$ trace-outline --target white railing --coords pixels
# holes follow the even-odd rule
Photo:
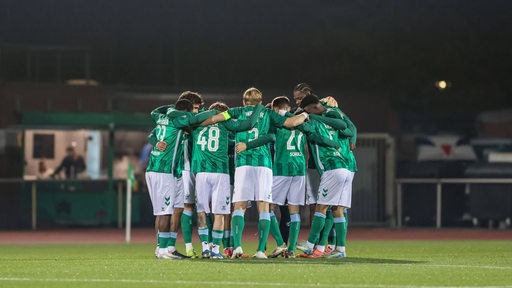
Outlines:
[[[466,193],[470,191],[470,184],[512,184],[512,179],[508,178],[401,178],[395,180],[396,186],[396,203],[397,221],[396,223],[398,228],[402,227],[402,215],[403,197],[402,184],[436,184],[436,228],[442,228],[442,223],[441,219],[442,215],[442,184],[465,184]]]

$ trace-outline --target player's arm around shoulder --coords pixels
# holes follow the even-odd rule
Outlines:
[[[154,109],[150,114],[152,118],[155,122],[161,117],[167,114],[169,108],[175,107],[172,105],[162,105],[164,106],[160,106]]]
[[[164,141],[159,141],[156,135],[156,128],[154,128],[148,136],[148,142],[154,147],[158,150],[162,152],[166,150],[167,146],[167,143]]]
[[[304,112],[300,114],[296,115],[290,114],[292,113],[287,113],[283,116],[272,110],[269,111],[270,115],[270,118],[272,122],[273,126],[280,128],[282,127],[289,128],[293,128],[298,126],[305,122],[308,119],[309,115],[308,113]],[[292,117],[287,117],[287,116],[291,116]]]
[[[236,144],[235,149],[236,153],[240,153],[244,151],[256,148],[267,144],[271,142],[275,142],[276,139],[275,134],[272,133],[260,136],[256,139],[247,143],[244,142],[240,142]]]

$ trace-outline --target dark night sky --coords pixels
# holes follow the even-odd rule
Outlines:
[[[198,1],[174,1],[164,0],[142,1],[81,1],[1,0],[0,5],[0,42],[49,45],[80,45],[90,47],[93,52],[93,77],[104,83],[121,83],[141,85],[211,87],[246,87],[252,85],[271,87],[291,87],[298,82],[307,81],[318,87],[336,87],[343,89],[381,91],[390,95],[398,106],[410,108],[411,104],[404,104],[411,95],[421,98],[435,92],[432,83],[439,79],[449,79],[453,84],[451,91],[452,104],[469,101],[470,105],[491,108],[495,106],[512,105],[510,93],[512,54],[512,1],[465,0],[323,1]]]

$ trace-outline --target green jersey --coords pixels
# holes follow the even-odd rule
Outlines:
[[[350,143],[348,143],[349,149],[348,155],[349,161],[349,165],[348,169],[352,172],[357,172],[357,164],[354,153],[350,149],[350,144],[356,144],[357,131],[356,127],[353,123],[348,117],[347,115],[340,111],[344,116],[343,116],[348,125],[348,129],[352,132],[352,136],[344,136],[343,134],[339,133],[340,138],[343,137]]]
[[[338,130],[337,140],[340,144],[341,147],[340,152],[342,156],[347,162],[347,169],[352,172],[357,172],[357,163],[353,152],[351,151],[350,146],[351,143],[355,144],[357,135],[357,131],[355,126],[346,114],[345,114],[338,108],[329,108],[338,114],[340,118],[344,120],[347,125],[347,128],[342,130]],[[329,112],[328,117],[333,117],[331,112],[330,114]]]
[[[275,153],[274,152],[273,175],[276,176],[301,176],[305,175],[305,169],[306,163],[304,147],[306,137],[302,132],[296,129],[291,130],[284,128],[278,128],[276,135],[276,139],[274,147]]]
[[[148,165],[146,171],[166,173],[171,173],[178,178],[182,176],[182,172],[185,164],[184,153],[184,139],[183,129],[202,122],[218,112],[214,110],[197,114],[176,110],[172,104],[168,106],[162,106],[154,110],[151,114],[151,116],[157,125],[148,138],[153,147]],[[168,144],[167,149],[163,151],[156,150],[156,145],[159,141],[163,141]]]
[[[236,133],[236,143],[240,142],[249,143],[257,139],[261,136],[268,134],[270,127],[282,128],[286,118],[271,110],[265,109],[258,114],[258,121],[255,127],[247,131]],[[272,169],[272,159],[268,145],[263,145],[258,147],[244,151],[236,155],[236,167],[247,166],[266,167]],[[236,118],[241,120],[246,119],[251,116],[255,108],[254,106],[248,106],[241,108],[233,108],[228,110],[231,117]]]
[[[154,144],[153,146],[146,171],[165,173],[171,173],[177,177],[181,177],[181,170],[180,163],[182,163],[183,147],[183,134],[182,130],[175,127],[172,120],[168,115],[162,114],[156,120],[157,127],[153,130],[156,137],[157,142],[163,141],[169,144],[165,151],[159,151]]]
[[[229,174],[229,160],[228,156],[229,138],[228,136],[229,132],[226,128],[223,122],[215,124],[209,126],[196,128],[193,132],[193,146],[192,169],[193,173],[205,172]]]
[[[328,146],[324,146],[317,144],[310,143],[310,147],[318,172],[322,175],[324,171],[333,170],[341,168],[347,168],[347,161],[343,159],[338,149]],[[314,127],[316,133],[323,137],[333,140],[337,137],[337,131],[330,126],[321,122],[317,120],[311,119],[308,123]]]
[[[194,129],[193,136],[192,170],[194,173],[205,172],[229,174],[229,156],[230,136],[231,132],[236,132],[251,129],[256,123],[258,119],[255,114],[247,119],[234,120],[230,119],[226,121],[207,126]],[[262,106],[257,108],[255,112],[261,111]]]

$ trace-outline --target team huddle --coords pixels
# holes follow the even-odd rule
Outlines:
[[[348,223],[347,210],[351,205],[352,181],[357,168],[353,152],[357,134],[355,126],[339,108],[333,97],[319,99],[307,84],[301,83],[294,88],[294,99],[298,108],[291,114],[291,101],[285,96],[276,97],[266,108],[262,104],[262,94],[257,88],[248,88],[243,95],[243,107],[230,108],[222,102],[213,103],[207,111],[199,112],[204,100],[198,93],[186,91],[181,94],[175,104],[158,107],[150,114],[156,125],[148,138],[153,147],[146,172],[146,180],[153,207],[158,244],[154,255],[159,259],[199,258],[192,244],[193,225],[196,220],[202,248],[201,258],[221,259],[226,258],[248,258],[243,249],[242,237],[244,229],[246,209],[255,203],[259,214],[257,250],[253,257],[263,259],[269,257],[344,258]],[[300,206],[310,205],[312,220],[308,239],[298,242],[301,223]],[[288,241],[283,238],[274,209],[287,204],[289,214]],[[180,254],[176,248],[177,231],[181,227],[187,253]],[[266,248],[269,234],[276,240],[276,248],[267,256]],[[302,254],[294,254],[299,249]]]

